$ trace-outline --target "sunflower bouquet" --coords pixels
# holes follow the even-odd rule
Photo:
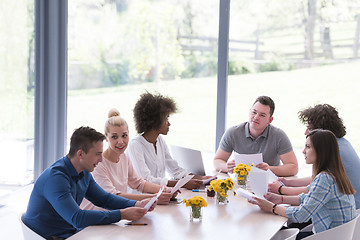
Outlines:
[[[237,181],[238,184],[243,186],[246,185],[247,176],[248,174],[251,170],[251,166],[250,166],[246,164],[241,163],[237,165],[234,170],[234,173],[236,173],[236,177]]]
[[[234,183],[232,179],[231,178],[227,178],[226,180],[222,179],[214,180],[210,182],[209,191],[213,190],[216,192],[217,196],[217,202],[220,203],[226,203],[228,195],[227,194],[228,190],[233,190],[234,185]],[[233,194],[235,195],[237,194],[233,191]]]
[[[187,208],[189,206],[191,207],[190,218],[192,222],[193,220],[194,219],[201,219],[202,215],[201,212],[201,208],[203,207],[207,207],[207,203],[203,197],[199,196],[195,196],[191,198],[186,200],[185,198],[182,203],[186,204]]]

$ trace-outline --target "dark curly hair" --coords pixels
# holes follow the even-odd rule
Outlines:
[[[319,104],[308,108],[298,112],[298,116],[300,120],[303,124],[308,124],[311,129],[323,129],[328,130],[334,133],[336,137],[340,138],[346,135],[346,128],[343,123],[343,120],[339,117],[338,112],[335,108],[328,104]]]
[[[137,132],[142,133],[147,132],[151,130],[158,130],[162,125],[165,119],[171,114],[177,112],[177,106],[175,102],[172,98],[167,97],[160,94],[153,94],[146,92],[140,96],[140,98],[135,105],[134,110],[133,108],[135,127]]]

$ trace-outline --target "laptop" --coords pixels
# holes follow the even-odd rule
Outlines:
[[[175,159],[181,167],[187,170],[192,173],[203,176],[206,176],[205,171],[203,163],[202,155],[200,151],[175,145],[171,145],[171,151],[173,159]]]

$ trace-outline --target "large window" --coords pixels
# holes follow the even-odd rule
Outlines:
[[[360,98],[356,90],[360,87],[358,70],[360,66],[358,46],[360,26],[360,3],[353,1],[322,1],[302,0],[292,1],[269,0],[265,1],[231,1],[229,48],[229,72],[227,124],[231,126],[248,120],[249,110],[257,96],[268,95],[276,102],[273,125],[280,127],[287,133],[295,148],[302,149],[304,144],[304,138],[305,126],[299,123],[297,113],[302,109],[321,103],[327,103],[337,108],[347,128],[347,138],[358,152],[360,151],[360,137],[358,133],[360,126],[358,109],[357,104]]]
[[[33,178],[33,148],[34,126],[34,38],[34,2],[25,0],[2,0],[0,3],[0,13],[1,17],[0,26],[0,49],[1,53],[0,64],[0,114],[1,118],[0,125],[0,151],[3,155],[0,159],[0,184],[24,184],[30,182]]]
[[[129,124],[131,138],[137,134],[134,129],[132,110],[140,94],[146,91],[157,92],[174,98],[179,106],[179,113],[173,115],[170,119],[172,125],[167,138],[168,144],[176,144],[190,147],[206,151],[213,151],[215,135],[217,52],[218,22],[219,16],[219,2],[203,0],[191,1],[161,1],[139,0],[135,1],[119,0],[100,1],[96,0],[77,0],[69,2],[69,75],[68,110],[68,136],[71,136],[73,130],[82,125],[89,125],[102,132],[108,111],[112,108],[117,108]]]

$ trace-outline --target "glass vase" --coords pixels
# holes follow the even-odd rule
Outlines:
[[[237,181],[238,185],[242,188],[246,188],[247,182],[247,175],[245,175],[237,174]]]
[[[227,197],[220,196],[222,195],[218,192],[216,192],[216,203],[219,205],[225,205],[229,203],[229,201]]]
[[[198,222],[202,221],[202,207],[198,206],[191,206],[190,209],[190,221],[193,222]]]

